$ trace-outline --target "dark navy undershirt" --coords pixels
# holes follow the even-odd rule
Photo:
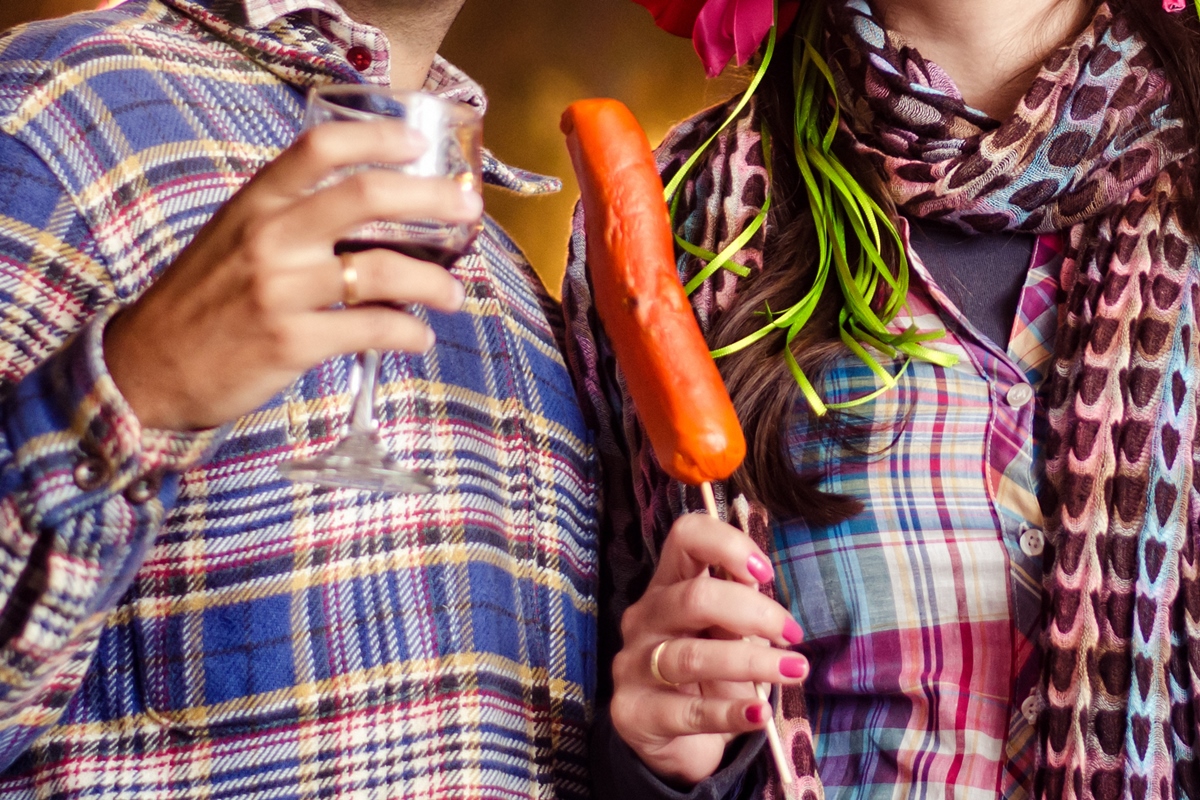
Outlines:
[[[1007,233],[979,235],[967,234],[951,226],[910,217],[912,247],[936,283],[976,329],[1006,352],[1020,297],[1032,259],[1036,235]]]

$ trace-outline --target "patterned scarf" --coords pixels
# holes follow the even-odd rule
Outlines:
[[[1196,426],[1196,246],[1178,223],[1176,198],[1188,179],[1180,162],[1190,156],[1181,121],[1167,109],[1168,87],[1150,51],[1125,22],[1103,6],[1078,40],[1051,55],[1013,116],[1000,124],[965,106],[942,71],[882,31],[865,3],[854,0],[835,11],[837,84],[857,146],[887,175],[893,200],[906,212],[981,233],[1063,231],[1069,240],[1062,281],[1066,293],[1048,390],[1052,433],[1046,449],[1048,479],[1059,497],[1049,527],[1056,555],[1046,581],[1049,612],[1043,641],[1045,653],[1038,792],[1049,798],[1196,797],[1195,703],[1200,700],[1200,596],[1193,528],[1200,508],[1192,501]]]
[[[1179,223],[1176,198],[1189,181],[1186,162],[1192,157],[1180,120],[1168,111],[1168,86],[1147,45],[1104,5],[1077,40],[1051,55],[1013,116],[1000,123],[965,105],[945,73],[881,29],[864,0],[834,0],[829,53],[844,111],[844,131],[888,178],[893,199],[904,212],[978,232],[1063,232],[1067,241],[1055,359],[1048,386],[1051,430],[1046,446],[1047,480],[1057,496],[1047,522],[1053,565],[1046,577],[1047,614],[1037,795],[1048,798],[1200,798],[1195,748],[1200,697],[1200,563],[1194,539],[1200,525],[1197,463],[1197,246]],[[672,484],[656,467],[626,397],[621,420],[600,420],[608,486],[628,479],[636,498],[609,498],[615,613],[636,596],[672,518],[700,505],[687,489]],[[755,215],[766,190],[757,110],[755,106],[719,140],[704,169],[685,187],[683,236],[716,252]],[[822,798],[801,691],[785,690],[778,719],[800,775],[791,797]],[[728,110],[715,109],[679,127],[659,151],[660,168],[671,175]],[[692,298],[701,324],[736,301],[738,278],[725,272],[704,285]],[[765,517],[737,501],[730,508],[761,545],[769,546]],[[594,375],[610,368],[603,346],[580,355]],[[738,258],[758,268],[766,230]],[[607,431],[625,446],[606,448]],[[598,393],[622,392],[604,380]],[[782,794],[772,780],[767,796]]]

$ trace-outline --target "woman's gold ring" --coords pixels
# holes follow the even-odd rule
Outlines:
[[[663,676],[660,670],[659,661],[663,650],[670,640],[665,640],[657,645],[651,653],[650,662],[650,669],[651,673],[655,679],[664,685],[673,688],[678,687],[679,684],[668,680]]]

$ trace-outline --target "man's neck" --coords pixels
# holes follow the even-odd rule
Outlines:
[[[1090,0],[875,0],[883,14],[886,27],[898,34],[926,58],[945,70],[955,82],[967,103],[997,119],[1005,119],[1013,112],[1036,76],[1038,69],[1050,52],[1083,26],[1092,7]]]
[[[391,83],[394,88],[418,90],[423,87],[435,56],[445,36],[463,4],[465,0],[338,0],[343,9],[356,21],[378,28],[387,36],[390,45]]]

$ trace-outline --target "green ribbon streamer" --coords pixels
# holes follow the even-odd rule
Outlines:
[[[762,63],[735,108],[722,124],[685,162],[664,189],[664,197],[670,207],[671,220],[676,219],[681,196],[680,188],[708,149],[724,131],[741,115],[764,78],[775,51],[777,31],[774,25],[770,31]],[[721,269],[726,269],[744,278],[751,274],[749,268],[732,261],[732,257],[745,246],[765,222],[771,206],[770,194],[759,213],[744,232],[718,254],[711,252],[692,244],[677,233],[674,238],[678,246],[686,252],[708,262],[707,266],[684,287],[689,296],[704,282]]]
[[[778,314],[766,308],[767,326],[726,347],[711,352],[716,359],[738,352],[777,332],[786,331],[784,358],[804,397],[819,417],[834,409],[848,409],[868,403],[896,386],[915,359],[950,368],[958,362],[958,357],[929,348],[922,343],[944,337],[944,331],[919,332],[914,324],[897,334],[888,327],[907,306],[909,280],[908,261],[903,241],[890,218],[835,157],[831,148],[841,121],[832,72],[815,45],[821,35],[820,4],[813,4],[799,37],[793,76],[797,90],[794,148],[817,232],[818,256],[813,286],[798,303]],[[835,275],[845,302],[839,316],[840,339],[880,379],[880,389],[843,403],[825,403],[794,357],[790,347],[813,315],[831,272]],[[743,232],[717,254],[691,244],[676,234],[676,242],[686,252],[709,263],[684,286],[689,295],[722,268],[746,278],[751,271],[732,259],[764,225],[772,203],[770,189],[762,209]],[[721,126],[691,155],[663,191],[674,221],[678,215],[682,186],[713,142],[742,114],[763,79],[775,53],[777,25],[770,32],[762,62],[739,102]],[[884,369],[864,344],[892,359],[907,357],[895,376]],[[894,274],[882,256],[885,240],[893,242],[900,257]],[[827,97],[832,97],[834,111],[830,124],[822,131],[817,120]],[[764,160],[770,166],[770,136],[763,130]],[[877,313],[874,306],[884,284],[891,290]],[[849,242],[851,235],[859,250],[852,266]]]

